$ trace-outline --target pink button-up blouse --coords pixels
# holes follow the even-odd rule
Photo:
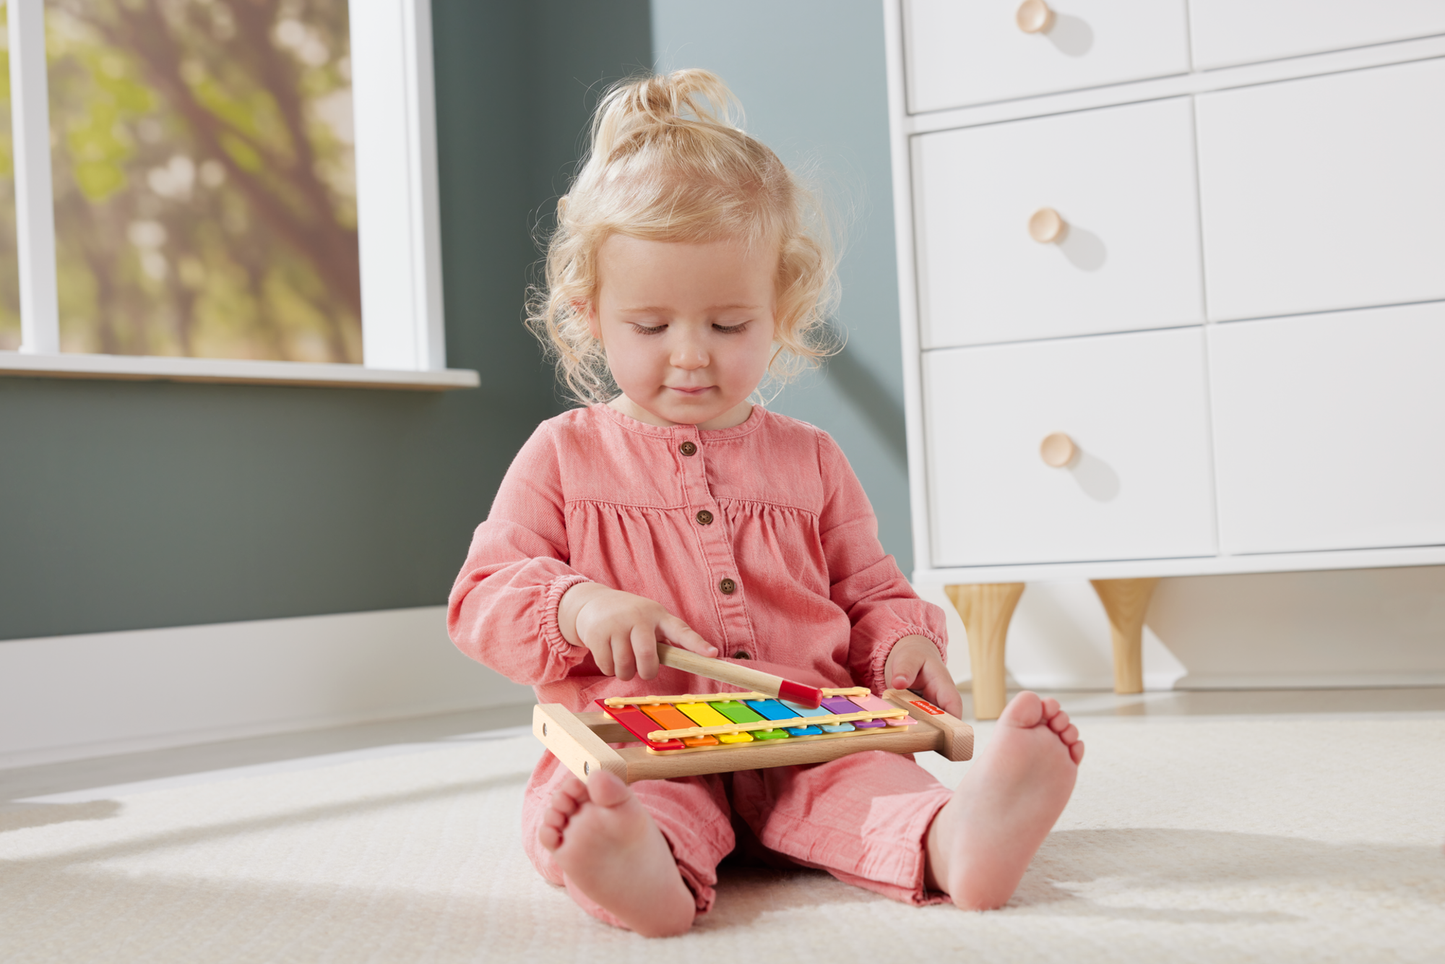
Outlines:
[[[881,693],[884,662],[893,645],[906,634],[924,635],[946,653],[942,610],[919,599],[878,541],[876,521],[865,493],[840,449],[827,433],[809,424],[756,407],[742,425],[720,430],[650,426],[602,405],[573,410],[542,423],[514,459],[486,520],[478,527],[449,601],[449,632],[460,650],[518,682],[535,686],[540,702],[558,702],[578,711],[598,696],[718,691],[727,687],[667,667],[653,680],[622,682],[601,674],[587,649],[565,641],[556,618],[562,594],[587,579],[656,600],[720,649],[721,654],[767,672],[818,686],[864,685]]]

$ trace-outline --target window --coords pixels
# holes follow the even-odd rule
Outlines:
[[[8,1],[14,200],[0,186],[0,232],[13,220],[18,266],[8,284],[0,241],[0,372],[459,386],[476,385],[476,373],[446,370],[442,326],[429,0],[17,0]]]

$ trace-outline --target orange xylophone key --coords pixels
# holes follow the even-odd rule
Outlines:
[[[637,707],[657,723],[659,729],[684,729],[699,725],[672,704],[664,703],[660,704],[645,704]],[[719,745],[718,738],[711,736],[684,738],[683,742],[689,747],[710,746]]]

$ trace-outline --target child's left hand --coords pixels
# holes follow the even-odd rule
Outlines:
[[[962,712],[962,702],[957,686],[942,660],[935,644],[923,636],[911,635],[902,638],[894,646],[885,663],[884,678],[890,687],[896,689],[911,689],[948,713],[959,717]]]

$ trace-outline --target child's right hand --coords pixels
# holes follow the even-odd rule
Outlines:
[[[587,647],[601,672],[625,681],[637,676],[645,680],[653,679],[659,671],[657,643],[660,639],[679,647],[710,657],[717,656],[717,650],[684,622],[653,600],[586,581],[572,587],[563,595],[558,611],[559,628],[569,643]]]

